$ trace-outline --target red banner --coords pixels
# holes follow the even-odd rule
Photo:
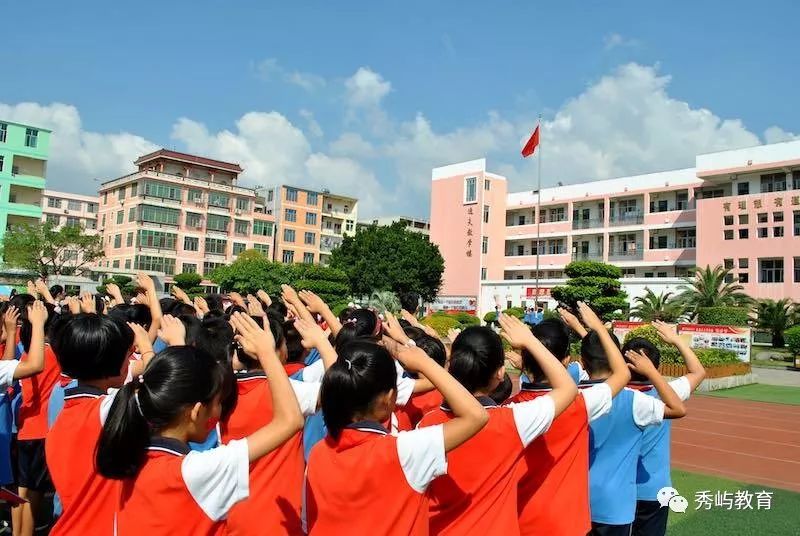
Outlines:
[[[549,297],[551,294],[551,289],[547,288],[540,287],[538,290],[538,297]],[[526,298],[532,298],[537,296],[536,291],[537,291],[536,287],[526,287]]]

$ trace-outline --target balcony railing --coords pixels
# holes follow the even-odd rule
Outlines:
[[[572,256],[572,260],[603,260],[604,255],[602,251],[589,251],[587,252],[581,251],[577,252],[573,252]]]
[[[609,222],[611,226],[621,226],[641,224],[643,223],[643,212],[625,212],[627,213],[612,214]]]
[[[612,248],[609,252],[609,260],[641,260],[643,257],[643,248],[637,244],[635,248],[628,247],[627,249],[617,248],[616,249]]]
[[[578,229],[601,228],[604,226],[604,218],[599,218],[597,219],[574,219],[572,223],[572,229]]]
[[[679,249],[696,248],[696,238],[687,238],[685,239],[679,239],[675,241],[669,241],[665,243],[651,242],[649,248],[650,250],[671,249]]]

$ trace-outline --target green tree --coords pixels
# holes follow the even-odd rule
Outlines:
[[[756,303],[754,310],[756,314],[756,325],[759,329],[768,330],[771,334],[773,348],[780,348],[784,346],[784,331],[792,324],[792,302],[786,298],[776,301],[769,299],[761,300]]]
[[[685,278],[685,284],[680,287],[681,292],[677,297],[692,318],[696,317],[699,308],[708,307],[737,307],[749,305],[752,300],[743,291],[744,287],[737,283],[732,283],[733,277],[730,270],[718,265],[712,269],[709,265],[704,268],[696,268],[693,277]]]
[[[578,301],[582,301],[590,305],[603,320],[609,321],[617,318],[620,314],[628,309],[627,294],[621,290],[620,278],[622,274],[620,269],[612,265],[594,261],[574,261],[567,265],[564,271],[568,278],[566,284],[552,288],[552,294],[555,299],[572,307],[576,307]]]
[[[673,293],[667,292],[656,295],[651,289],[646,288],[646,295],[634,298],[635,307],[630,312],[631,316],[639,319],[645,322],[650,322],[657,320],[673,323],[678,321],[684,313],[684,307],[680,302],[672,298]]]
[[[392,291],[396,293],[413,291],[419,293],[425,301],[432,301],[437,295],[442,283],[442,276],[444,269],[444,261],[437,246],[433,244],[423,235],[408,230],[400,222],[390,226],[370,226],[359,229],[354,236],[346,236],[341,245],[332,251],[330,266],[344,272],[347,276],[351,293],[356,296],[368,296],[377,291]]]
[[[180,273],[173,277],[174,284],[181,289],[186,292],[189,297],[193,298],[204,293],[203,289],[200,285],[202,278],[198,273]]]
[[[44,278],[49,276],[81,274],[87,270],[90,264],[104,256],[102,236],[86,234],[80,226],[66,226],[56,230],[52,224],[48,223],[15,226],[6,231],[2,245],[2,255],[8,265],[32,271]]]

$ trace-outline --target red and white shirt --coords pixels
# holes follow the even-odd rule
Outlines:
[[[31,377],[20,379],[22,391],[22,403],[20,407],[18,420],[19,424],[18,439],[23,440],[45,439],[48,429],[48,409],[50,396],[54,387],[61,381],[61,370],[55,355],[50,345],[45,343],[44,354],[44,367],[43,371]],[[28,353],[23,353],[20,360],[25,362],[28,358]]]

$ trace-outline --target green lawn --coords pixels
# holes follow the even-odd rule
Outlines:
[[[800,534],[800,528],[798,524],[800,508],[800,494],[756,485],[742,483],[720,478],[673,470],[673,486],[688,500],[689,506],[685,514],[670,512],[668,536],[711,536],[766,535],[775,536]],[[773,492],[771,510],[758,510],[755,495],[752,500],[753,510],[729,510],[712,506],[711,510],[696,509],[695,493],[702,490],[708,490],[713,497],[717,491],[734,493],[739,490],[748,490],[754,494],[763,490]]]
[[[708,393],[704,393],[704,395],[711,396],[733,398],[763,402],[769,402],[796,405],[800,405],[800,388],[794,387],[765,385],[763,384],[753,384],[734,388],[715,391]]]

